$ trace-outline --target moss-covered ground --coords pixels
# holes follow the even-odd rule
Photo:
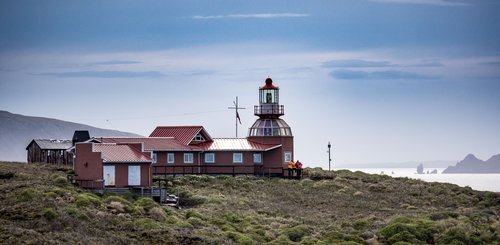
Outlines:
[[[171,244],[436,244],[500,244],[500,193],[482,192],[449,184],[424,182],[417,180],[346,171],[326,172],[319,169],[305,169],[305,179],[294,180],[248,176],[233,177],[225,176],[185,176],[168,179],[169,192],[177,193],[181,198],[182,209],[160,206],[150,199],[129,195],[94,194],[75,187],[68,183],[65,177],[71,170],[48,165],[34,164],[0,163],[0,244]]]

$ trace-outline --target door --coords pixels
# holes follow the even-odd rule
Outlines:
[[[115,186],[115,166],[103,166],[103,178],[105,182],[105,186]]]
[[[140,166],[128,166],[128,185],[131,186],[139,186],[141,182],[141,178],[140,177],[141,175]]]

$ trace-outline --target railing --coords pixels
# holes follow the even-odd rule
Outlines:
[[[267,104],[265,105],[258,105],[254,106],[254,115],[258,115],[256,116],[263,115],[284,115],[284,105]]]
[[[153,175],[197,175],[209,174],[210,175],[233,175],[231,176],[240,175],[273,175],[284,176],[285,171],[288,170],[280,167],[265,167],[261,165],[163,165],[159,166],[152,166],[152,171]]]
[[[104,189],[104,181],[103,179],[97,180],[79,180],[73,179],[74,183],[78,185],[79,187],[89,189]]]

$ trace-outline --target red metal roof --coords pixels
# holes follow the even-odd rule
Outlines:
[[[250,141],[245,138],[214,138],[212,142],[207,142],[198,146],[206,151],[266,151],[281,147],[281,145],[277,145],[261,144]]]
[[[202,126],[158,126],[150,135],[149,137],[172,137],[176,139],[181,143],[185,145],[188,145],[198,133],[202,133],[207,140],[213,140],[210,136]]]
[[[172,137],[108,137],[104,138],[96,138],[104,143],[142,143],[145,151],[179,151],[181,150],[186,151],[199,150],[199,147],[187,145],[182,144],[176,139]]]
[[[150,162],[153,160],[148,156],[135,148],[128,145],[120,145],[108,143],[93,143],[93,152],[101,152],[101,156],[104,162]]]
[[[260,87],[259,89],[279,89],[279,87],[277,86],[275,86],[271,83],[273,82],[271,78],[269,76],[265,81],[265,85]]]

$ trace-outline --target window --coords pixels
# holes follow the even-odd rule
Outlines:
[[[157,161],[157,153],[153,153],[152,156],[152,163],[156,163]]]
[[[205,153],[205,163],[214,163],[215,161],[215,154],[213,153]]]
[[[284,155],[284,161],[287,162],[291,161],[292,159],[292,153],[290,152],[285,152]]]
[[[205,141],[205,139],[201,134],[197,134],[194,138],[193,140],[196,141]]]
[[[167,153],[167,163],[174,163],[175,159],[174,161],[175,157],[174,159],[174,153]]]
[[[184,153],[184,163],[193,163],[193,153]]]
[[[242,153],[233,153],[233,163],[243,163],[243,157]]]
[[[253,155],[253,159],[254,163],[260,163],[258,164],[262,163],[262,154],[260,153],[254,153]]]

